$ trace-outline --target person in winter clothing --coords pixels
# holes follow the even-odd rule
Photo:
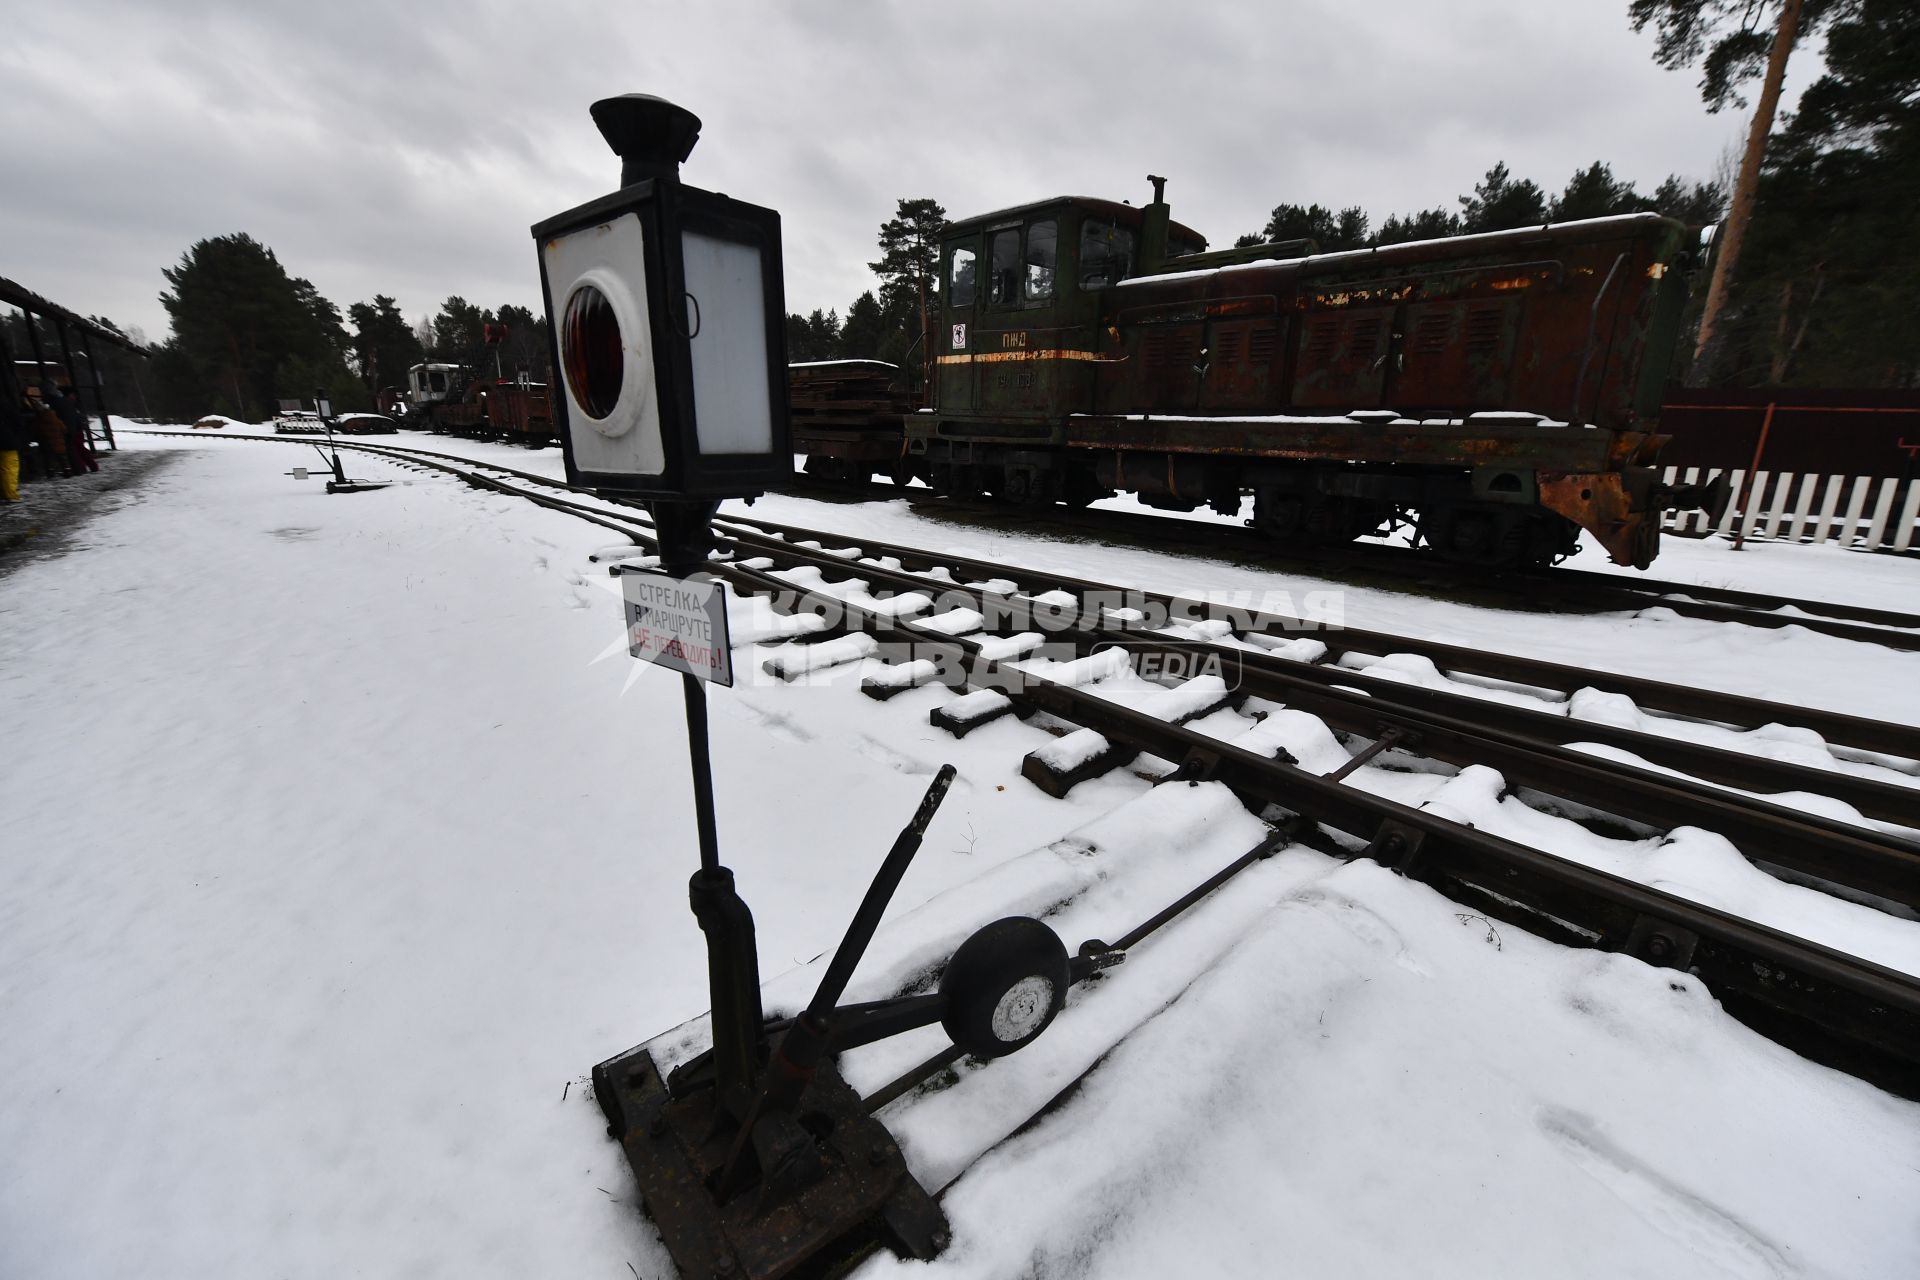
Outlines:
[[[86,415],[74,387],[64,386],[59,389],[55,408],[66,429],[66,450],[68,465],[68,475],[77,475],[83,470],[94,472],[99,470],[88,440]]]
[[[67,426],[47,403],[39,386],[28,386],[26,393],[26,402],[31,428],[43,448],[43,461],[48,479],[71,474],[66,454]]]
[[[21,457],[28,439],[25,421],[18,398],[10,381],[0,380],[0,500],[11,502],[18,501]]]

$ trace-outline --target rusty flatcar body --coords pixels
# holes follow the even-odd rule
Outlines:
[[[466,367],[452,364],[422,364],[409,371],[410,422],[421,429],[504,439],[537,448],[554,440],[551,404],[546,384],[501,377],[474,377]]]
[[[1200,235],[1172,221],[1157,180],[1154,201],[1143,208],[1069,196],[951,223],[945,232],[931,406],[905,417],[902,457],[939,492],[1078,504],[1124,491],[1162,508],[1237,511],[1252,492],[1256,526],[1279,540],[1342,541],[1404,522],[1449,560],[1490,564],[1546,563],[1570,552],[1584,528],[1620,563],[1644,567],[1657,553],[1660,510],[1710,505],[1716,494],[1656,483],[1657,415],[1687,294],[1693,238],[1681,224],[1648,213],[1322,255],[1299,243],[1207,253]]]

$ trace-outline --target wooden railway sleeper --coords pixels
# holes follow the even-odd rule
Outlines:
[[[1098,645],[1157,651],[1201,651],[1228,654],[1242,666],[1242,690],[1301,707],[1350,732],[1368,732],[1381,722],[1425,735],[1427,753],[1459,765],[1485,759],[1517,785],[1534,788],[1634,820],[1668,828],[1696,824],[1719,828],[1748,855],[1910,906],[1920,906],[1920,849],[1861,828],[1756,800],[1703,783],[1605,761],[1565,747],[1409,706],[1382,705],[1397,694],[1391,687],[1371,696],[1337,688],[1335,683],[1361,683],[1345,673],[1128,628],[1055,632],[1053,637],[1086,654]],[[756,549],[775,561],[858,577],[904,591],[957,591],[981,605],[985,594],[771,540]],[[995,603],[1011,630],[1031,629],[1027,601],[1001,598]],[[1465,710],[1481,710],[1476,700],[1460,698]]]
[[[815,539],[826,545],[860,546],[873,555],[990,578],[1012,579],[1033,593],[1062,589],[1081,596],[1131,594],[1157,607],[1197,607],[1205,618],[1244,621],[1255,634],[1309,635],[1326,643],[1333,655],[1407,653],[1428,657],[1441,669],[1570,693],[1583,687],[1630,697],[1642,709],[1692,719],[1750,727],[1776,722],[1810,728],[1828,741],[1866,751],[1920,761],[1920,728],[1611,672],[1357,628],[1330,628],[1294,615],[1233,607],[1167,593],[1147,591],[868,539],[854,539],[747,517],[720,517],[721,524],[746,525],[763,532],[743,537],[759,546],[781,544],[784,534]]]

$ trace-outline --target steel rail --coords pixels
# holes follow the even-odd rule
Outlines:
[[[1773,628],[1799,626],[1841,638],[1910,650],[1920,648],[1920,615],[1874,607],[1558,567],[1533,570],[1478,570],[1444,561],[1415,549],[1379,544],[1343,544],[1309,549],[1289,546],[1241,525],[1120,511],[1090,512],[1063,507],[1006,506],[952,499],[954,509],[1052,522],[1085,533],[1118,532],[1214,553],[1243,554],[1298,563],[1323,575],[1331,564],[1404,576],[1446,575],[1463,587],[1524,595],[1530,604],[1557,603],[1570,609],[1666,607],[1686,616]],[[1777,613],[1786,607],[1802,610],[1807,616]],[[887,494],[894,500],[914,492]]]
[[[1693,616],[1776,628],[1798,625],[1846,638],[1920,650],[1920,614],[1829,601],[1556,567],[1534,572],[1510,571],[1461,577],[1467,585],[1516,584],[1535,594],[1541,585],[1583,584],[1604,595],[1653,597],[1658,604]],[[1055,520],[1134,525],[1159,537],[1178,528],[1197,538],[1251,543],[1252,548],[1287,558],[1324,561],[1329,552],[1351,558],[1355,555],[1398,561],[1417,558],[1417,553],[1399,548],[1370,545],[1324,549],[1311,553],[1291,551],[1245,527],[1124,512],[1077,513],[1067,508],[982,508],[1004,514],[1011,509]],[[595,491],[502,464],[406,446],[356,440],[342,447],[408,453],[497,470],[539,484],[585,493]],[[1425,559],[1407,567],[1421,572],[1444,571],[1465,574],[1461,567]],[[225,435],[227,439],[284,440],[304,437]],[[143,431],[147,434],[214,438],[191,432]],[[1799,617],[1771,612],[1788,607],[1813,616]],[[1687,600],[1666,599],[1673,596],[1691,597]]]
[[[1084,655],[1102,648],[1187,657],[1186,669],[1197,669],[1208,656],[1239,665],[1242,691],[1316,715],[1338,730],[1372,737],[1396,728],[1425,755],[1458,766],[1479,763],[1497,769],[1511,785],[1538,790],[1617,817],[1666,829],[1697,825],[1723,835],[1749,857],[1913,908],[1920,908],[1920,846],[1882,833],[1714,786],[1600,758],[1530,736],[1394,701],[1403,686],[1384,680],[1365,681],[1365,692],[1338,686],[1364,683],[1267,653],[1225,648],[1209,642],[1161,636],[1082,617],[1061,628],[1058,613],[1037,611],[1034,602],[940,582],[795,546],[779,540],[755,538],[751,547],[771,561],[886,584],[897,591],[962,597],[1009,632],[1040,632]],[[1773,761],[1775,774],[1815,788],[1830,775]],[[1728,756],[1718,771],[1737,772],[1747,758],[1701,747],[1694,753]],[[1664,739],[1640,734],[1633,745],[1656,756]],[[1446,694],[1470,713],[1480,710],[1478,700]],[[1920,792],[1908,792],[1909,807]]]
[[[978,642],[940,634],[741,565],[714,561],[710,572],[794,612],[839,609],[874,637],[938,654],[948,669],[964,670],[970,687],[997,689],[1016,703],[1095,730],[1115,744],[1180,765],[1176,777],[1222,782],[1258,812],[1272,805],[1365,843],[1348,855],[1373,857],[1482,912],[1558,941],[1619,951],[1697,974],[1735,1017],[1805,1056],[1852,1072],[1905,1096],[1920,1096],[1920,979],[1617,876],[1327,779],[1288,764],[985,657]]]
[[[1838,637],[1920,652],[1920,615],[1826,601],[1657,580],[1629,578],[1583,570],[1557,568],[1530,573],[1481,574],[1461,579],[1471,586],[1510,583],[1523,587],[1537,602],[1539,586],[1579,582],[1597,596],[1637,608],[1655,605],[1689,616],[1777,629],[1796,625]],[[1303,559],[1304,553],[1284,551],[1251,529],[1123,512],[1101,512],[1102,522],[1139,524],[1161,537],[1172,527],[1186,527],[1191,537],[1248,541],[1270,553]],[[356,441],[342,442],[342,447],[434,458],[492,469],[530,482],[592,495],[596,491],[502,464],[398,445]],[[1349,547],[1332,549],[1341,556],[1388,554],[1396,561],[1416,554],[1390,547]],[[1414,567],[1423,572],[1460,570],[1443,562],[1425,561]],[[282,440],[296,437],[229,435],[228,439]],[[1773,610],[1794,608],[1809,616],[1784,615]],[[196,433],[152,431],[143,434],[192,436]],[[1052,509],[1044,509],[1047,516],[1058,519]]]
[[[944,653],[974,687],[997,688],[1026,708],[1089,727],[1120,746],[1176,763],[1179,778],[1220,781],[1258,811],[1277,807],[1366,844],[1351,856],[1372,856],[1487,914],[1562,942],[1620,951],[1698,975],[1736,1018],[1814,1060],[1844,1069],[1907,1097],[1920,1096],[1920,979],[1667,893],[1368,793],[1069,686],[1053,682],[983,655],[978,641],[938,633],[742,565],[713,560],[709,572],[780,606],[837,611],[870,635]],[[615,529],[642,547],[659,545],[639,521],[491,481],[455,466],[431,464],[486,489],[518,497]],[[842,571],[867,573],[873,567],[831,558]]]
[[[1406,705],[1418,711],[1472,718],[1478,728],[1497,728],[1511,734],[1563,745],[1590,742],[1604,744],[1718,784],[1748,792],[1810,791],[1844,800],[1872,819],[1920,829],[1920,781],[1911,786],[1811,767],[1685,739],[1548,712],[1466,694],[1431,689],[1344,668],[1330,667],[1249,647],[1231,649],[1201,641],[1240,664],[1251,662],[1274,667],[1293,677],[1332,688],[1348,687],[1366,690],[1371,696],[1368,706]],[[899,589],[964,594],[986,604],[986,594],[964,586],[917,577],[912,583],[896,574],[888,577]],[[809,559],[822,569],[888,576],[889,571],[835,557]],[[1108,625],[1082,617],[1111,638],[1142,635],[1142,627]],[[788,541],[753,536],[754,546],[763,553],[778,553],[795,545]]]
[[[865,538],[791,526],[747,516],[722,515],[720,522],[745,525],[789,538],[801,537],[832,546],[857,547],[902,561],[1012,581],[1031,594],[1052,590],[1114,598],[1127,594],[1165,609],[1179,608],[1199,618],[1245,623],[1248,631],[1265,635],[1306,635],[1325,644],[1332,655],[1407,653],[1427,657],[1442,669],[1568,693],[1584,688],[1628,696],[1640,707],[1686,718],[1751,728],[1775,722],[1809,728],[1828,741],[1871,752],[1920,761],[1920,728],[1701,688],[1359,628],[1331,627],[1295,615],[1239,608],[1229,603],[1164,593]]]
[[[1833,771],[1813,769],[1738,751],[1394,681],[1350,669],[1295,661],[1290,668],[1305,679],[1367,688],[1377,698],[1410,704],[1419,709],[1470,715],[1517,733],[1561,743],[1592,741],[1614,746],[1726,786],[1774,792],[1809,790],[1844,800],[1868,816],[1906,826],[1920,825],[1920,789]],[[1421,654],[1459,671],[1569,692],[1581,686],[1625,694],[1639,705],[1688,717],[1752,727],[1793,719],[1841,743],[1865,750],[1920,757],[1920,729],[1710,691],[1356,629],[1327,630],[1300,618],[1266,613],[1248,617],[1257,634],[1310,632],[1335,652],[1372,652],[1381,645]],[[845,547],[869,548],[901,560],[1013,580],[1033,590],[1069,590],[1081,595],[1131,593],[1166,608],[1199,603],[1188,598],[1026,570],[1012,566],[738,516],[724,516],[722,521]],[[479,466],[552,488],[593,495],[593,491],[498,464],[407,447],[355,441],[340,444],[395,458],[429,458],[456,465],[437,468],[464,476],[466,467]],[[232,435],[219,438],[279,442],[305,441],[304,437]],[[1206,601],[1203,617],[1233,616],[1234,607]],[[915,589],[949,591],[954,585],[922,580]],[[607,514],[578,504],[561,504],[560,509]],[[635,505],[624,499],[600,498],[616,505]],[[829,568],[843,568],[847,562],[836,558]],[[187,432],[147,433],[189,436]]]

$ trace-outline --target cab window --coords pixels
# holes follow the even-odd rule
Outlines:
[[[950,253],[948,280],[948,293],[949,305],[955,307],[973,306],[975,293],[976,255],[974,248],[955,246]]]
[[[989,288],[989,302],[996,305],[1008,305],[1018,301],[1020,246],[1020,232],[1016,229],[1008,229],[994,233],[991,244],[991,274]]]
[[[1035,222],[1028,230],[1023,287],[1023,297],[1029,302],[1051,299],[1054,293],[1057,262],[1057,224],[1051,220]]]
[[[1089,219],[1082,224],[1079,254],[1079,280],[1083,289],[1099,289],[1123,280],[1131,274],[1134,246],[1132,232],[1109,222]]]
[[[429,384],[432,392],[446,392],[448,385],[447,379],[444,372],[437,370],[429,372]]]

